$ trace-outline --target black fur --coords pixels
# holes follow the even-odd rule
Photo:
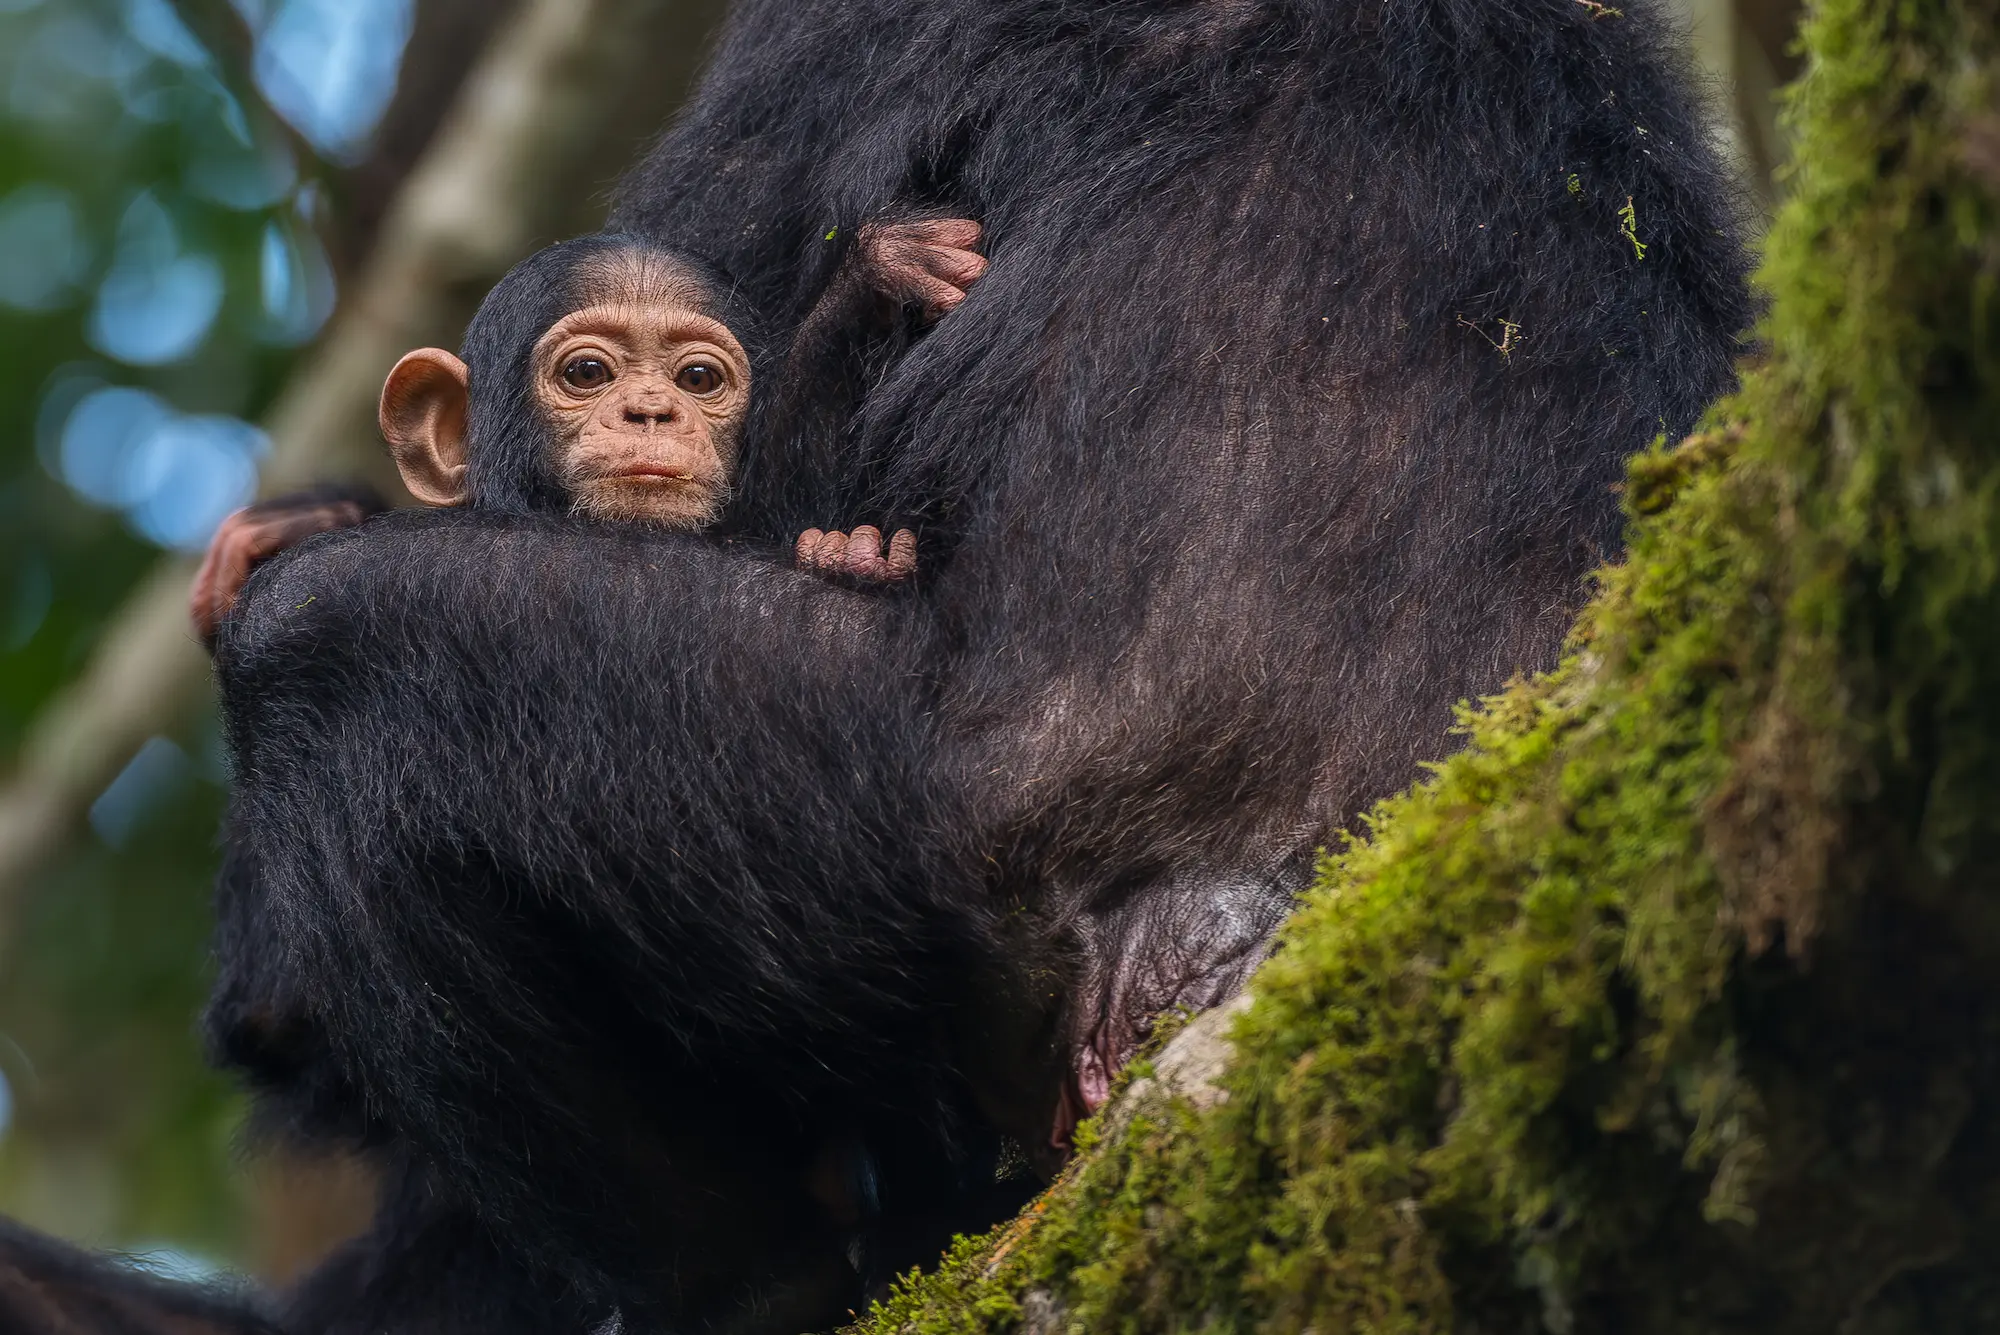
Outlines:
[[[986,222],[993,268],[960,309],[886,371],[849,431],[812,444],[765,432],[749,440],[728,538],[590,529],[533,516],[408,515],[314,541],[258,576],[218,655],[268,951],[367,1117],[407,1139],[523,1265],[642,1321],[753,1328],[837,1317],[841,1236],[800,1190],[830,1127],[900,1153],[884,1170],[885,1222],[942,1220],[982,1165],[981,1126],[1043,1136],[1073,1051],[1121,1056],[1155,1008],[1214,999],[1243,977],[1328,834],[1444,748],[1452,703],[1551,661],[1589,569],[1616,550],[1619,462],[1660,433],[1683,431],[1722,388],[1749,312],[1729,195],[1660,19],[1640,0],[1607,19],[1566,0],[742,0],[698,99],[624,187],[613,227],[716,259],[781,342],[822,295],[840,237],[909,202]],[[772,555],[801,529],[873,515],[922,526],[925,580],[909,597],[881,598],[793,573]],[[422,1277],[427,1260],[383,1241],[378,1264]]]
[[[286,949],[285,969],[377,1118],[411,1135],[493,1219],[641,1286],[600,1290],[630,1306],[654,1295],[704,1311],[780,1256],[840,1255],[847,1241],[807,1196],[807,1180],[829,1133],[849,1130],[893,1156],[885,1168],[924,1207],[928,1177],[954,1172],[956,1092],[949,1078],[950,1005],[960,981],[990,967],[990,918],[962,858],[924,696],[882,669],[881,650],[910,640],[912,601],[859,595],[695,537],[561,519],[421,512],[314,541],[312,562],[279,564],[224,636],[218,659],[238,766],[237,841],[257,867],[256,900]],[[547,646],[510,643],[514,623],[470,610],[500,587],[556,634]],[[572,651],[630,637],[645,649],[588,689]],[[672,737],[706,761],[636,776],[632,756]],[[729,757],[765,754],[787,740],[797,744],[783,769],[729,778]],[[468,610],[422,632],[396,612],[436,597]],[[480,554],[479,575],[461,582],[432,559],[439,550]],[[326,727],[357,744],[320,750],[299,744]],[[990,1155],[965,1156],[966,1186],[991,1173]],[[307,868],[292,860],[304,844],[339,860]],[[897,1174],[923,1144],[936,1146],[922,1173]],[[284,644],[306,616],[322,629]]]

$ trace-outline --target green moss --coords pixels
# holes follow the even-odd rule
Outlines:
[[[1800,165],[1769,243],[1764,359],[1699,436],[1633,461],[1628,559],[1606,572],[1560,669],[1465,711],[1465,749],[1370,815],[1365,835],[1329,857],[1237,1025],[1227,1100],[1207,1110],[1155,1096],[1094,1142],[1033,1212],[906,1284],[864,1324],[882,1332],[1003,1331],[1023,1325],[1031,1293],[1069,1329],[1426,1332],[1486,1329],[1661,1331],[1978,1330],[2000,1328],[2000,1299],[1981,1259],[2000,1245],[2000,1155],[1963,1130],[2000,1106],[1990,1053],[2000,1036],[2000,642],[2000,208],[1960,161],[1964,127],[1995,104],[1996,3],[1823,0],[1808,25],[1811,70],[1790,103]]]

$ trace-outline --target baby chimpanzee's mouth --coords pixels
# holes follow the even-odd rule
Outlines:
[[[694,480],[691,471],[683,467],[675,467],[664,465],[638,465],[623,470],[611,476],[621,479],[650,479],[685,482]]]

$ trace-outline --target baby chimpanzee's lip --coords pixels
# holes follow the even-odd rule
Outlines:
[[[663,466],[640,465],[611,475],[618,478],[647,478],[687,482],[693,480],[692,474],[686,469],[676,469]]]

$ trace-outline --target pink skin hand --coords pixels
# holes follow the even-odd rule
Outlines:
[[[988,271],[988,261],[974,249],[983,242],[983,226],[966,219],[940,219],[901,223],[864,225],[857,237],[890,297],[915,303],[928,321],[938,320],[964,302],[968,289]]]
[[[909,529],[899,530],[890,541],[885,555],[881,531],[873,526],[863,525],[848,533],[810,529],[801,535],[796,545],[796,560],[800,568],[826,574],[841,574],[867,580],[893,583],[908,579],[917,568],[916,538]]]
[[[226,517],[214,536],[190,589],[189,614],[197,635],[204,641],[212,640],[258,564],[315,534],[362,523],[367,513],[353,501],[318,502],[300,505],[279,501],[250,506]]]

